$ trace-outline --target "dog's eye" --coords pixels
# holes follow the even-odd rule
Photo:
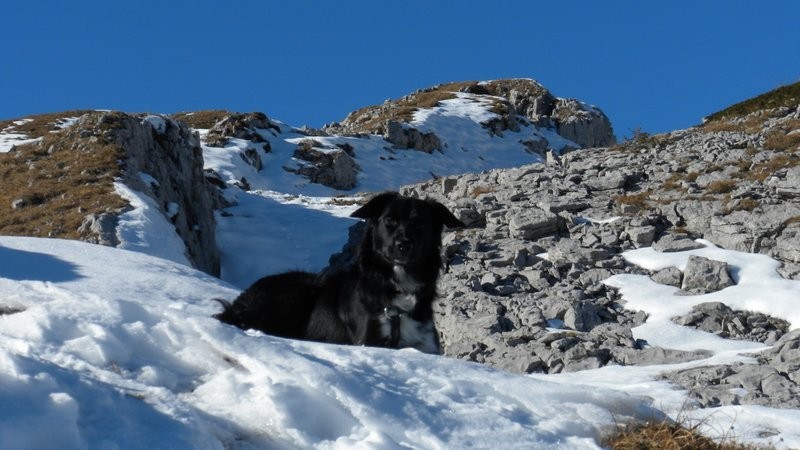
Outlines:
[[[389,228],[393,228],[397,226],[397,222],[395,219],[391,218],[385,218],[383,222],[386,227]]]

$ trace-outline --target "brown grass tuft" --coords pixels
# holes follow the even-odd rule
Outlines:
[[[634,194],[622,195],[614,197],[614,201],[621,204],[627,205],[636,206],[640,208],[645,208],[649,205],[647,203],[652,194],[651,190],[647,190]]]
[[[724,194],[729,193],[735,189],[737,182],[731,179],[727,180],[718,180],[710,182],[707,186],[706,189],[707,192],[713,194]]]
[[[739,443],[726,439],[723,443],[718,443],[700,434],[695,427],[687,427],[672,423],[664,422],[648,422],[643,424],[638,424],[631,426],[621,427],[616,434],[604,440],[603,445],[615,450],[755,450],[759,447]]]

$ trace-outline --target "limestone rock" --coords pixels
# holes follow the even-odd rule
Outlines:
[[[442,144],[439,138],[432,132],[423,133],[413,127],[405,126],[401,123],[396,121],[387,121],[387,131],[384,137],[387,141],[391,142],[397,149],[414,149],[429,153],[442,150]]]
[[[151,196],[158,205],[176,204],[178,212],[169,218],[186,246],[187,257],[195,267],[213,275],[219,275],[220,259],[216,243],[214,210],[216,206],[217,190],[207,181],[203,168],[203,159],[199,136],[183,124],[165,116],[149,116],[144,118],[120,113],[103,113],[94,124],[82,122],[79,126],[92,126],[104,130],[104,138],[125,150],[126,155],[124,180],[126,184]],[[154,183],[143,182],[142,174],[146,174]]]
[[[690,255],[684,273],[681,289],[688,292],[704,294],[718,291],[735,284],[728,273],[727,263],[712,260],[694,255]]]
[[[300,143],[294,154],[295,159],[302,162],[296,167],[285,167],[284,169],[307,177],[311,182],[321,184],[339,190],[350,190],[356,186],[359,167],[351,156],[344,150],[340,148],[324,148],[315,141],[307,140]]]

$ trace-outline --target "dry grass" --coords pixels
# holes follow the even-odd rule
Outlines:
[[[217,123],[221,121],[227,116],[231,115],[231,112],[223,110],[204,110],[206,111],[188,112],[177,113],[172,115],[173,118],[186,124],[191,128],[198,129],[210,129]]]
[[[745,178],[756,181],[763,182],[776,172],[782,169],[794,167],[800,164],[800,154],[775,153],[769,161],[757,163],[751,166],[749,171],[745,173]]]
[[[382,105],[365,107],[351,113],[350,117],[355,119],[355,123],[359,123],[361,129],[370,132],[383,133],[385,124],[389,120],[404,122],[412,121],[414,112],[420,109],[436,107],[441,101],[456,98],[456,93],[476,84],[478,82],[470,81],[443,84],[408,95],[391,102],[391,106]]]
[[[756,134],[763,128],[765,120],[769,117],[763,112],[748,116],[745,120],[718,120],[706,123],[702,127],[704,131],[713,132],[727,131],[728,132],[742,132],[750,134]]]
[[[736,186],[737,182],[734,180],[729,179],[725,180],[718,180],[710,182],[707,186],[706,189],[707,192],[713,194],[724,194],[732,192]]]
[[[614,197],[614,201],[621,204],[635,206],[641,208],[646,208],[648,205],[648,201],[652,195],[652,191],[648,190],[634,194],[622,195]]]
[[[766,148],[780,151],[795,152],[800,151],[800,123],[800,119],[793,119],[781,123],[779,128],[769,132],[766,138],[765,145]]]
[[[648,422],[643,424],[639,424],[620,428],[616,434],[604,440],[602,444],[614,450],[755,450],[759,447],[738,443],[728,439],[718,443],[700,434],[696,427],[687,427],[672,423],[664,422]]]
[[[491,193],[495,191],[494,187],[486,185],[480,185],[475,187],[470,191],[469,196],[474,199],[481,195]]]
[[[712,122],[734,117],[743,117],[749,114],[757,111],[782,107],[793,107],[800,104],[800,82],[789,85],[780,87],[766,93],[731,106],[718,112],[712,114],[707,117],[706,126]]]
[[[125,156],[117,146],[106,143],[99,137],[81,137],[78,130],[69,129],[56,133],[46,132],[40,142],[17,147],[14,151],[0,155],[0,178],[2,185],[0,192],[0,234],[79,239],[78,229],[87,214],[119,210],[128,204],[114,192],[113,180],[121,174],[120,162]]]
[[[93,111],[81,110],[74,110],[59,113],[43,114],[28,116],[22,119],[16,119],[0,121],[0,131],[7,130],[10,132],[22,134],[26,135],[30,138],[39,138],[45,136],[50,133],[61,129],[59,125],[66,118],[79,117]],[[24,121],[24,123],[18,125],[14,123]]]

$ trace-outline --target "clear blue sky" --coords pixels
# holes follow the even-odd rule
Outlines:
[[[341,119],[354,109],[447,81],[524,77],[535,78],[557,96],[577,98],[600,107],[609,116],[619,137],[638,127],[653,133],[696,125],[703,116],[744,99],[800,79],[800,0],[743,1],[735,0],[608,1],[394,1],[226,1],[4,0],[0,6],[0,119],[79,108],[117,109],[132,112],[173,112],[206,109],[261,111],[288,124],[317,126]]]

